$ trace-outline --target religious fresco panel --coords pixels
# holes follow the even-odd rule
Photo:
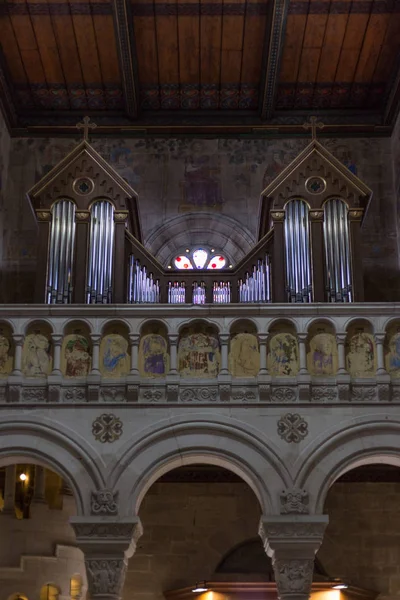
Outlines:
[[[400,324],[389,329],[387,333],[385,347],[385,366],[388,373],[394,378],[400,378]]]
[[[259,371],[260,365],[260,357],[257,336],[250,333],[237,333],[232,338],[230,342],[229,363],[229,370],[234,377],[256,377]]]
[[[38,328],[34,332],[27,335],[25,337],[22,356],[22,372],[27,377],[45,377],[50,374],[52,367],[52,346],[50,336],[46,330]]]
[[[299,368],[298,349],[298,344],[296,336],[288,332],[282,333],[273,333],[270,338],[268,346],[269,350],[267,357],[268,370],[272,376],[283,377],[295,376],[298,372]]]
[[[143,336],[140,341],[139,350],[139,371],[141,376],[152,378],[163,377],[169,372],[169,363],[168,344],[166,339],[161,335],[157,333],[150,333]]]
[[[353,332],[349,332],[346,343],[346,368],[352,377],[359,378],[375,376],[376,368],[375,341],[372,334],[365,331]]]
[[[183,332],[180,338],[178,348],[178,369],[182,377],[211,378],[217,377],[220,369],[220,351],[218,338],[216,334],[209,332],[205,329],[202,331],[190,329]]]
[[[14,353],[13,348],[11,331],[9,327],[5,327],[0,325],[0,378],[6,377],[12,372],[13,368],[13,357]]]
[[[91,367],[91,346],[87,337],[80,334],[69,334],[64,337],[61,356],[61,369],[63,374],[67,377],[85,377],[90,373]]]
[[[130,357],[128,351],[128,341],[125,337],[118,333],[111,333],[102,338],[100,346],[100,368],[101,374],[105,377],[111,377],[116,378],[126,376],[130,370]]]
[[[310,374],[314,376],[330,376],[336,374],[338,367],[338,357],[336,340],[334,334],[328,331],[322,331],[313,334],[309,341],[307,357],[307,367]]]

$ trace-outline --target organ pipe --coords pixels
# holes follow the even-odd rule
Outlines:
[[[271,273],[270,260],[268,255],[266,255],[264,260],[258,260],[256,265],[254,265],[251,272],[247,272],[244,279],[240,279],[238,283],[238,294],[240,303],[249,303],[253,302],[258,303],[271,302],[271,287],[270,283],[271,279]]]
[[[89,242],[89,255],[87,275],[87,303],[95,303],[106,304],[112,302],[113,259],[114,237],[114,208],[110,202],[102,200],[93,204],[91,210],[90,235]]]
[[[69,200],[60,200],[54,204],[51,212],[52,216],[49,247],[48,262],[47,289],[47,303],[52,304],[70,303],[72,291],[72,275],[74,256],[75,224],[75,204]]]
[[[348,221],[348,209],[346,203],[338,198],[332,198],[325,203],[324,210],[324,236],[326,271],[326,283],[329,302],[352,302],[352,279],[351,266],[350,239]]]
[[[159,279],[155,280],[152,273],[148,273],[145,266],[141,266],[140,261],[131,254],[129,264],[128,298],[129,303],[160,303],[160,288]]]
[[[303,200],[297,199],[291,201],[286,205],[285,226],[286,281],[288,293],[290,302],[310,302],[312,298],[311,255],[309,226],[308,211],[308,206]]]

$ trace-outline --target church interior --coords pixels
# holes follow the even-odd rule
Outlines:
[[[400,594],[400,0],[0,0],[0,600],[396,600]]]

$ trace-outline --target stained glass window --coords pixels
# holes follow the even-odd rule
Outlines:
[[[198,269],[220,270],[226,267],[228,262],[225,256],[212,248],[209,249],[204,247],[196,247],[192,249],[187,248],[184,253],[179,254],[173,261],[173,266],[177,269],[181,270]]]

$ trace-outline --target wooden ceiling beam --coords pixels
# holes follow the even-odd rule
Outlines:
[[[128,116],[133,119],[137,119],[139,110],[139,90],[137,80],[137,69],[136,46],[134,38],[133,25],[133,21],[129,14],[128,0],[114,0],[113,9],[116,38],[118,49],[120,68],[123,82],[123,86],[126,110]]]
[[[19,121],[13,97],[12,88],[9,83],[9,79],[6,74],[6,69],[5,62],[0,46],[0,109],[2,113],[9,131],[11,133],[12,129],[19,127]]]
[[[270,0],[270,8],[267,23],[266,32],[263,55],[263,69],[264,71],[261,86],[260,116],[263,121],[270,119],[274,110],[282,53],[284,36],[285,36],[286,22],[290,0]]]
[[[389,83],[388,90],[389,88],[388,98],[385,109],[383,121],[383,124],[393,127],[395,126],[397,117],[398,117],[400,110],[400,52],[397,58],[397,65],[395,71],[394,76]]]

